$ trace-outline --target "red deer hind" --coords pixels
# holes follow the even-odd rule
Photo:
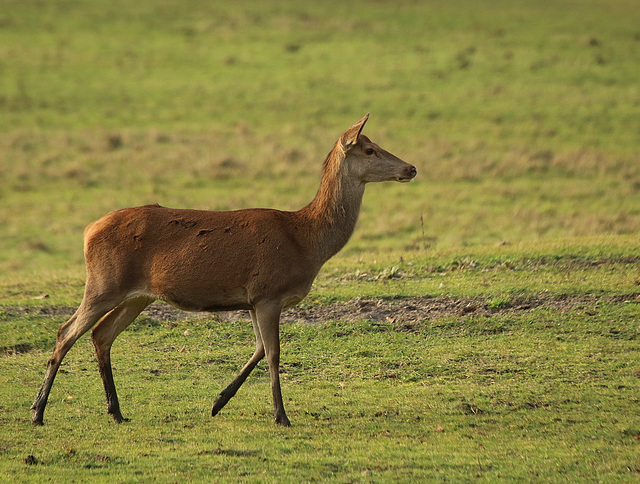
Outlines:
[[[293,212],[268,209],[249,209],[234,211],[208,211],[171,209],[157,205],[129,208],[113,212],[90,224],[85,230],[84,247],[87,276],[84,297],[77,311],[59,330],[43,383],[32,406],[34,425],[42,425],[45,407],[55,377],[63,358],[79,337],[93,327],[92,338],[106,394],[108,412],[117,423],[123,422],[112,374],[110,351],[113,341],[153,300],[160,299],[181,309],[202,311],[249,310],[256,339],[255,352],[232,382],[221,392],[213,404],[212,415],[216,415],[234,395],[260,360],[266,355],[269,367],[276,424],[291,425],[284,409],[279,376],[280,345],[279,326],[281,311],[301,301],[307,294],[322,265],[345,245],[355,228],[366,183],[386,181],[407,182],[417,176],[416,168],[384,150],[361,134],[368,115],[343,133],[325,160],[320,187],[313,201],[301,209]]]

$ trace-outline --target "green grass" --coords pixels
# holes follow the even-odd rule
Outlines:
[[[0,196],[4,209],[0,216],[0,274],[41,272],[43,268],[81,271],[81,229],[91,220],[122,206],[157,202],[168,206],[225,209],[258,205],[297,210],[316,194],[321,161],[341,132],[366,112],[373,113],[366,132],[383,146],[419,167],[419,176],[414,186],[370,186],[366,195],[360,227],[346,252],[352,254],[389,248],[405,250],[424,246],[449,247],[611,234],[634,234],[640,232],[640,137],[634,117],[640,103],[635,81],[640,75],[640,36],[631,7],[625,2],[606,3],[608,15],[602,16],[600,2],[582,2],[578,10],[563,2],[492,2],[490,9],[483,2],[356,5],[324,2],[319,5],[245,3],[231,7],[209,2],[128,4],[72,2],[10,2],[0,17],[0,132]]]
[[[456,2],[212,2],[52,0],[40,1],[5,0],[0,9],[0,448],[0,477],[8,481],[57,481],[222,481],[560,481],[627,482],[640,480],[638,398],[638,334],[640,278],[640,132],[637,127],[640,36],[635,3],[624,0]],[[211,420],[207,413],[213,399],[252,351],[251,324],[183,317],[174,321],[143,316],[114,346],[115,377],[128,423],[116,427],[105,414],[101,384],[88,337],[81,339],[68,356],[54,386],[44,428],[31,428],[28,408],[40,383],[57,328],[81,299],[83,286],[82,228],[111,209],[147,203],[189,208],[228,209],[256,206],[296,209],[310,202],[317,188],[322,160],[342,131],[370,111],[366,135],[418,168],[418,178],[410,185],[384,184],[368,186],[357,231],[345,249],[323,269],[302,308],[316,311],[371,299],[398,308],[399,317],[326,319],[316,324],[286,324],[283,328],[283,391],[293,429],[278,429],[272,424],[267,367],[262,363],[222,414]],[[401,308],[433,299],[446,307],[416,320],[407,321]]]
[[[106,416],[100,382],[89,341],[84,338],[70,354],[53,390],[44,428],[30,427],[28,406],[39,381],[48,352],[46,338],[35,336],[35,350],[3,357],[2,388],[3,405],[2,471],[6,478],[67,480],[91,478],[118,481],[158,479],[165,482],[180,479],[208,480],[213,473],[221,480],[249,479],[297,481],[334,479],[338,481],[365,480],[553,480],[627,482],[637,478],[639,421],[637,415],[640,367],[638,359],[638,298],[625,303],[595,303],[576,310],[558,311],[543,307],[517,314],[482,317],[451,317],[415,323],[409,331],[391,322],[330,321],[317,325],[292,324],[283,326],[283,381],[286,403],[295,427],[279,430],[272,423],[268,373],[262,364],[221,415],[213,419],[207,413],[213,397],[249,355],[252,341],[250,325],[203,320],[154,323],[144,320],[122,336],[113,351],[123,410],[133,420],[118,427]],[[3,324],[46,328],[51,336],[60,321],[42,316],[5,317]],[[29,454],[37,459],[36,466],[23,463]]]

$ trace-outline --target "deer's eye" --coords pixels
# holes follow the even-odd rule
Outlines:
[[[370,155],[369,156],[374,154],[374,150],[371,148],[369,148],[365,150],[366,155]]]

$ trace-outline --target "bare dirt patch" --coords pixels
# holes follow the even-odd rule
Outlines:
[[[483,296],[460,298],[444,296],[398,297],[374,299],[357,298],[349,301],[329,304],[308,306],[302,305],[287,309],[283,312],[282,319],[283,323],[316,323],[329,320],[357,320],[361,319],[377,321],[392,319],[399,322],[406,321],[433,320],[453,316],[466,316],[471,315],[486,316],[527,311],[543,307],[563,312],[588,307],[605,302],[613,303],[629,301],[640,302],[640,293],[624,295],[606,296],[588,294],[576,295],[552,295],[542,293],[538,294],[504,299],[499,299]],[[213,313],[183,311],[161,302],[155,302],[142,313],[142,317],[158,321],[173,321],[185,319],[218,317],[223,320],[240,320],[249,319],[248,311],[228,311]],[[70,317],[76,309],[69,307],[45,306],[43,307],[4,307],[4,311],[8,316],[29,315],[57,317]]]
[[[296,323],[311,324],[334,320],[355,320],[388,321],[401,323],[454,317],[502,315],[530,311],[540,308],[547,308],[562,312],[580,309],[586,310],[602,303],[640,302],[640,293],[610,296],[588,294],[574,295],[552,295],[546,293],[503,299],[484,296],[461,298],[442,296],[401,297],[374,299],[357,298],[349,301],[322,305],[306,306],[302,305],[287,309],[282,314],[282,323]],[[148,307],[140,316],[156,321],[174,321],[187,319],[216,317],[222,320],[250,320],[248,311],[227,311],[214,313],[182,311],[162,302],[156,302]],[[76,308],[51,306],[42,307],[3,307],[6,317],[29,315],[69,318]]]
[[[313,323],[329,320],[355,320],[360,319],[376,321],[411,322],[426,320],[435,320],[448,317],[461,317],[473,315],[486,316],[523,312],[545,307],[559,311],[569,311],[579,308],[587,308],[603,302],[622,302],[626,300],[634,300],[640,302],[640,293],[626,296],[602,297],[590,295],[553,295],[540,294],[533,296],[509,299],[509,300],[489,298],[481,296],[468,298],[436,297],[427,296],[417,297],[378,299],[355,299],[347,302],[313,307],[296,307],[286,310],[283,314],[283,322],[294,322]]]

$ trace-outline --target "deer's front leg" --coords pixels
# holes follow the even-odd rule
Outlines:
[[[285,413],[281,390],[279,374],[280,352],[279,329],[280,316],[282,307],[278,304],[272,304],[264,303],[256,307],[256,316],[269,368],[270,374],[274,408],[275,422],[283,426],[290,426],[291,424]]]
[[[214,402],[212,409],[212,416],[215,416],[228,402],[236,393],[248,376],[265,354],[259,328],[258,327],[255,311],[250,311],[250,312],[256,339],[256,347],[255,352],[240,372],[234,379],[219,395]]]

